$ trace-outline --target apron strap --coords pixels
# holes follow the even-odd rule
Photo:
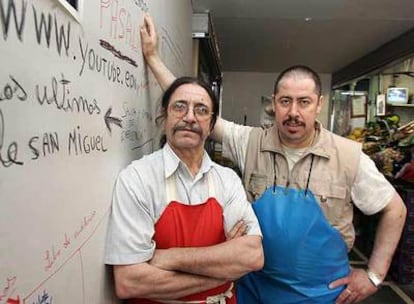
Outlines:
[[[209,197],[216,197],[215,189],[214,184],[213,178],[211,174],[209,173],[212,171],[209,171],[205,174],[207,174],[208,188]]]
[[[314,154],[312,154],[312,156],[310,166],[307,182],[306,186],[305,195],[307,195],[309,187],[310,180],[311,176],[311,174],[313,167],[314,158]]]
[[[273,159],[273,168],[274,172],[273,189],[273,193],[277,192],[276,191],[277,179],[276,162],[276,158],[275,153],[272,153]]]
[[[171,176],[166,179],[166,186],[165,184],[166,190],[166,201],[169,202],[174,201],[178,201],[177,189],[176,184],[176,174],[172,174]],[[212,197],[216,197],[215,189],[214,184],[213,178],[210,170],[205,174],[207,174],[208,198]],[[189,196],[188,199],[190,199]]]
[[[174,173],[173,175],[172,175],[166,179],[166,186],[165,184],[166,190],[166,196],[167,202],[177,201],[178,195],[177,197],[176,182],[176,178]]]
[[[233,297],[232,288],[233,290],[234,285],[233,281],[230,286],[226,291],[222,293],[217,295],[209,296],[204,300],[187,301],[175,300],[155,300],[158,302],[168,304],[226,304],[226,298],[228,298],[229,299]]]

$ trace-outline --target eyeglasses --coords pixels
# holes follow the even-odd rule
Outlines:
[[[189,109],[192,107],[192,110],[194,115],[198,121],[204,121],[210,118],[214,113],[206,105],[202,104],[189,105],[186,101],[182,100],[178,100],[170,104],[170,109],[174,116],[178,118],[181,118],[188,114]]]

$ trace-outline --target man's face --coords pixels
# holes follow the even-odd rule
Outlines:
[[[277,92],[273,100],[273,109],[275,113],[275,122],[279,130],[279,135],[283,144],[292,148],[302,148],[311,144],[314,134],[314,126],[316,118],[322,108],[322,97],[319,97],[315,91],[315,84],[312,79],[304,75],[296,75],[294,76],[288,76],[282,79],[279,83]]]
[[[188,149],[204,149],[204,143],[210,132],[210,127],[212,107],[212,102],[208,94],[205,89],[196,84],[184,84],[177,88],[171,96],[167,111],[167,115],[165,123],[165,129],[167,141],[175,151],[180,151]]]

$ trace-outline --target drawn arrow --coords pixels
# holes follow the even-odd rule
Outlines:
[[[112,112],[112,107],[109,107],[109,108],[105,114],[104,119],[106,126],[110,132],[112,131],[111,128],[110,123],[112,123],[116,125],[121,128],[122,128],[122,120],[119,118],[114,117],[110,116]]]

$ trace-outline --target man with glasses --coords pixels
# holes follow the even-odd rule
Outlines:
[[[238,177],[232,170],[213,163],[204,149],[204,144],[216,122],[219,104],[211,89],[200,81],[189,77],[183,77],[175,80],[162,97],[162,116],[164,120],[166,142],[162,149],[133,162],[120,173],[114,189],[112,211],[108,230],[105,262],[114,266],[114,272],[116,292],[120,298],[129,299],[128,303],[236,303],[232,281],[249,272],[261,269],[264,260],[261,242],[261,232],[256,218]]]

